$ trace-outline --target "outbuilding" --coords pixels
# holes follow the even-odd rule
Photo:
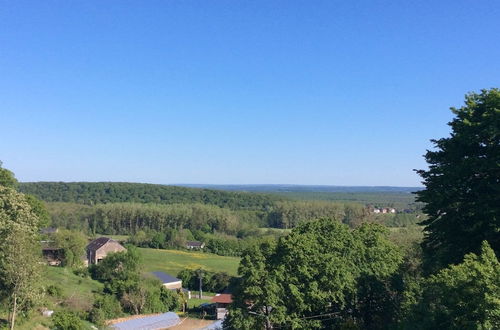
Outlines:
[[[169,274],[160,271],[156,271],[151,273],[160,280],[163,286],[168,289],[182,289],[182,280],[175,277]]]
[[[218,320],[223,319],[226,315],[228,306],[233,302],[231,294],[218,294],[211,299],[211,302],[216,304],[216,316]]]
[[[121,252],[127,250],[121,244],[114,240],[110,238],[106,237],[99,237],[88,244],[86,249],[87,255],[87,261],[88,265],[100,263],[99,262],[103,259],[111,252]]]

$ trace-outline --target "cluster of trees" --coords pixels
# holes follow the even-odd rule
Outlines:
[[[393,313],[388,313],[393,306],[392,299],[387,301],[393,292],[385,294],[403,261],[403,255],[395,245],[388,240],[386,228],[373,224],[365,224],[353,230],[337,221],[325,218],[320,220],[303,223],[277,242],[269,241],[244,253],[239,269],[241,280],[234,295],[235,302],[225,326],[237,329],[253,329],[279,327],[304,329],[341,327],[354,320],[360,324],[386,324]]]
[[[500,250],[500,167],[500,90],[493,89],[467,95],[465,107],[451,110],[457,115],[450,124],[452,131],[451,137],[433,141],[437,149],[425,155],[430,169],[417,172],[423,177],[426,188],[417,193],[419,202],[425,203],[424,238],[421,246],[407,247],[403,250],[389,241],[386,229],[374,224],[364,224],[353,230],[328,218],[301,224],[276,242],[268,242],[247,251],[243,255],[239,270],[241,281],[234,296],[235,300],[224,326],[229,329],[282,328],[306,329],[321,328],[364,329],[400,328],[417,329],[500,329],[500,264],[496,256]],[[412,219],[397,218],[392,220],[405,223]]]
[[[292,233],[276,241],[269,241],[245,252],[239,267],[240,281],[233,295],[234,302],[224,326],[231,329],[291,328],[296,329],[342,328],[355,329],[381,329],[392,328],[431,329],[439,327],[449,329],[469,329],[473,328],[494,329],[500,325],[500,264],[489,244],[485,240],[479,255],[468,253],[463,263],[446,268],[429,277],[424,277],[419,266],[418,249],[406,253],[389,241],[387,229],[377,224],[365,224],[353,230],[328,218],[301,224]]]
[[[93,323],[101,325],[104,320],[119,316],[124,312],[132,314],[156,313],[175,310],[180,306],[181,302],[180,298],[177,293],[164,288],[157,279],[149,278],[145,279],[140,276],[141,260],[138,251],[133,247],[129,246],[126,252],[111,253],[97,265],[92,265],[89,269],[92,278],[105,284],[103,294],[96,299],[93,307],[89,314],[89,318]]]
[[[335,203],[323,201],[284,201],[277,202],[273,208],[269,213],[268,218],[268,223],[270,227],[289,229],[296,226],[301,222],[326,217],[337,219],[354,227],[362,222],[367,221],[370,216],[368,209],[361,204],[347,203],[349,204],[339,203]]]
[[[91,205],[98,204],[131,202],[129,203],[183,204],[202,203],[233,209],[265,209],[273,204],[277,197],[270,195],[239,192],[231,192],[216,190],[191,188],[163,185],[134,183],[100,182],[96,183],[78,182],[67,183],[63,182],[33,182],[31,183],[21,183],[19,187],[21,192],[34,195],[47,202],[68,202]]]
[[[293,228],[303,221],[307,221],[323,217],[329,217],[337,219],[353,227],[363,222],[374,221],[374,216],[362,204],[346,203],[336,203],[321,201],[282,201],[276,202],[265,211],[247,210],[233,210],[217,206],[197,203],[179,204],[168,204],[116,203],[100,204],[92,206],[72,203],[48,203],[48,208],[52,218],[52,225],[68,228],[84,230],[89,233],[114,234],[126,234],[135,233],[142,230],[153,230],[163,232],[168,229],[180,230],[185,229],[202,231],[206,233],[214,233],[218,232],[240,237],[255,233],[250,232],[258,227]]]
[[[183,286],[184,287],[191,290],[200,290],[200,278],[202,285],[202,290],[212,292],[221,292],[235,282],[235,278],[231,276],[225,272],[215,272],[209,271],[202,269],[184,269],[177,274],[177,277],[182,280]]]

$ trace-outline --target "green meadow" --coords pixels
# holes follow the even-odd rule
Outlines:
[[[171,250],[144,248],[139,248],[143,259],[143,268],[144,272],[161,271],[165,272],[171,275],[175,276],[182,270],[187,268],[192,269],[202,268],[211,271],[226,272],[233,276],[237,275],[237,269],[239,264],[240,258],[236,257],[220,256],[214,254],[208,253],[189,251]]]

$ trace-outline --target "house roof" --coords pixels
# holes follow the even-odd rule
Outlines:
[[[107,237],[100,237],[90,242],[87,246],[87,250],[97,251],[95,250],[97,250],[109,242],[117,242],[112,239]]]
[[[200,247],[204,244],[202,242],[198,241],[187,241],[186,244],[188,246]]]
[[[227,304],[232,303],[232,295],[230,294],[221,294],[214,296],[211,300],[211,302],[216,303],[225,303]]]
[[[181,280],[166,273],[160,271],[156,271],[151,273],[158,278],[163,284],[172,283],[181,281]]]

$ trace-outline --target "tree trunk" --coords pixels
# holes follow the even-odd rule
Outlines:
[[[14,328],[15,320],[17,309],[17,296],[18,295],[14,294],[13,298],[13,307],[12,314],[10,322],[10,330],[13,330]]]

